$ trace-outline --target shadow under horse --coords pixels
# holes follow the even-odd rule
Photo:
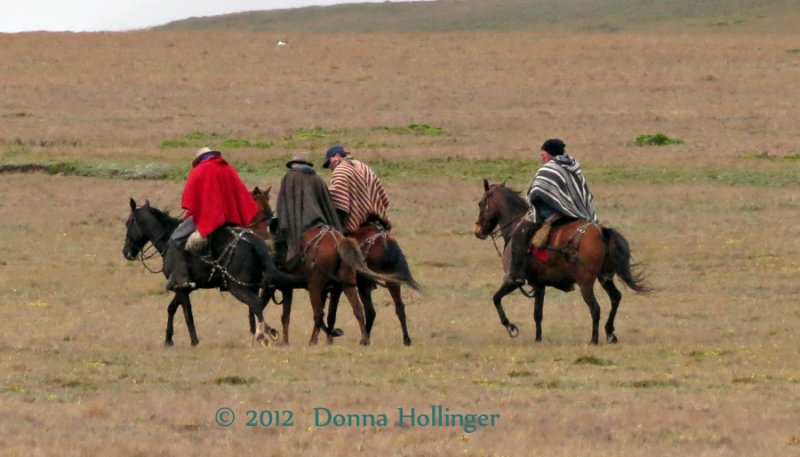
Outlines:
[[[265,281],[281,287],[301,287],[302,280],[280,272],[273,267],[268,269],[249,239],[257,237],[250,229],[222,227],[209,236],[208,256],[204,257],[186,252],[190,276],[198,289],[215,289],[225,290],[247,306],[253,340],[264,346],[268,345],[267,335],[275,339],[277,332],[266,324],[263,317],[264,301],[258,293]],[[139,208],[131,197],[130,202],[131,212],[126,222],[126,234],[123,255],[127,260],[145,259],[144,249],[149,241],[163,258],[168,248],[168,239],[181,221],[158,209],[150,206],[149,201]],[[173,346],[173,319],[178,306],[182,307],[193,347],[199,343],[194,323],[191,302],[189,296],[192,290],[177,290],[167,309],[168,314],[165,345]]]
[[[314,315],[314,324],[309,344],[317,344],[320,329],[326,334],[328,343],[332,343],[334,336],[340,336],[340,331],[326,325],[324,317],[324,295],[326,290],[339,288],[344,293],[351,305],[361,331],[360,345],[369,345],[370,336],[366,326],[363,304],[356,289],[359,274],[371,280],[384,283],[397,282],[400,278],[394,275],[388,275],[375,272],[368,267],[355,240],[343,236],[340,232],[329,226],[319,226],[306,231],[301,240],[302,261],[289,273],[304,277]],[[274,293],[274,289],[280,290],[283,296],[282,307],[283,343],[289,344],[289,327],[293,294],[293,289],[298,287],[279,287],[264,290],[263,296],[269,298]],[[253,196],[260,209],[261,217],[271,217],[273,212],[269,202],[269,188],[264,192],[256,187],[253,191]],[[273,241],[273,235],[267,224],[259,224],[254,227],[255,232],[269,241]]]
[[[526,270],[526,280],[533,286],[534,318],[536,325],[536,342],[542,341],[542,323],[545,286],[551,286],[563,291],[571,291],[577,283],[583,299],[588,306],[592,320],[591,344],[598,344],[598,331],[600,315],[600,307],[594,293],[594,282],[599,281],[611,300],[611,309],[605,327],[607,342],[618,343],[614,323],[622,295],[612,279],[618,276],[626,286],[638,293],[646,293],[650,291],[641,273],[634,271],[637,265],[632,263],[629,245],[626,239],[616,230],[585,220],[569,220],[565,223],[553,227],[546,248],[547,252],[545,260],[530,254]],[[474,234],[480,239],[485,239],[499,231],[505,242],[502,257],[504,271],[509,271],[511,249],[509,241],[530,208],[527,202],[516,192],[500,184],[491,184],[484,178],[484,193],[479,203],[479,215],[474,227]],[[519,328],[508,320],[501,303],[502,298],[521,287],[505,280],[492,298],[502,324],[513,338],[518,336]]]
[[[403,336],[403,343],[407,346],[411,346],[411,339],[408,332],[405,305],[402,299],[401,286],[406,285],[419,292],[420,287],[411,274],[406,258],[398,243],[381,223],[375,222],[362,225],[350,236],[358,243],[367,265],[371,270],[386,274],[391,274],[399,279],[395,281],[389,281],[383,284],[390,294],[395,306],[395,312],[399,320]],[[376,315],[375,307],[372,298],[372,292],[379,283],[361,274],[357,274],[357,289],[365,310],[367,331],[370,335]],[[328,327],[333,328],[335,324],[339,300],[342,292],[340,288],[332,288],[330,292],[330,303],[328,313]]]

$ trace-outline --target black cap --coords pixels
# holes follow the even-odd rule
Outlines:
[[[565,150],[565,143],[559,139],[547,139],[542,146],[541,149],[547,152],[553,156],[558,156],[564,154]]]

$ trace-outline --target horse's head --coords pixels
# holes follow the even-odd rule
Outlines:
[[[145,231],[141,217],[137,217],[138,210],[134,199],[130,197],[130,204],[131,212],[125,224],[126,230],[125,243],[123,249],[123,254],[126,259],[131,260],[135,260],[145,245],[149,240]],[[149,206],[149,202],[146,202],[143,208]]]
[[[501,205],[502,194],[496,190],[503,184],[491,184],[484,178],[484,193],[478,204],[479,210],[478,219],[474,226],[473,232],[478,239],[486,239],[499,223],[501,215],[500,209]]]
[[[251,226],[252,230],[260,237],[266,239],[271,239],[272,235],[269,224],[274,217],[274,213],[269,202],[269,195],[271,188],[271,186],[262,191],[259,187],[255,187],[252,191],[252,195],[260,211],[257,213]]]
[[[166,247],[166,242],[168,237],[181,221],[172,217],[167,213],[150,206],[149,200],[145,204],[137,208],[135,200],[131,198],[130,203],[131,212],[126,222],[126,236],[123,254],[127,260],[134,260],[139,256],[147,243],[151,242],[161,253]]]

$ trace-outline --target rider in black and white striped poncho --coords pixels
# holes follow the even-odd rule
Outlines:
[[[593,206],[593,195],[589,190],[578,162],[564,152],[565,144],[560,139],[549,139],[542,146],[540,155],[544,165],[540,167],[528,191],[527,199],[531,209],[524,222],[518,228],[512,238],[511,263],[508,281],[513,283],[524,284],[527,261],[527,255],[529,251],[528,242],[532,234],[536,233],[533,244],[540,248],[546,244],[552,223],[557,219],[564,217],[571,219],[583,219],[597,223],[598,219]]]

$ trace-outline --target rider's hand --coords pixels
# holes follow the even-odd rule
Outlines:
[[[196,229],[189,237],[186,243],[185,250],[192,252],[196,252],[202,249],[207,244],[207,239],[202,236]]]

